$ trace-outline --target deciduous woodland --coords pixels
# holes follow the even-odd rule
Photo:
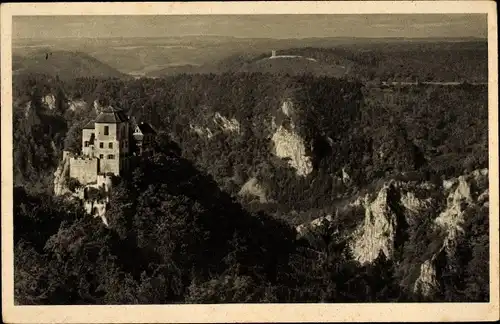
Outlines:
[[[22,73],[14,76],[14,189],[15,299],[17,304],[129,304],[283,302],[322,302],[489,301],[488,188],[488,86],[463,83],[456,85],[381,85],[354,78],[309,74],[296,75],[245,71],[179,75],[137,79],[106,77],[59,78],[48,74]],[[157,130],[154,155],[143,158],[131,172],[116,180],[106,214],[108,225],[86,214],[79,201],[53,195],[54,175],[64,151],[81,151],[81,128],[105,106],[119,107],[132,117],[151,123]],[[389,65],[391,77],[399,69]]]

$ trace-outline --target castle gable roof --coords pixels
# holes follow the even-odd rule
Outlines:
[[[83,129],[95,129],[95,123],[92,119],[92,121],[90,121],[86,124],[84,125]]]
[[[127,116],[126,115],[121,109],[113,107],[105,107],[98,116],[95,121],[95,123],[118,123],[127,122],[128,120]]]
[[[138,129],[140,133],[145,135],[146,134],[156,134],[156,132],[149,123],[141,122],[142,123],[138,124],[135,130],[136,134]]]

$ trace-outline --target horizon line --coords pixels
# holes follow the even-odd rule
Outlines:
[[[153,36],[114,36],[106,37],[92,36],[73,36],[51,37],[12,37],[12,40],[47,40],[70,39],[135,39],[133,38],[150,39],[175,38],[190,37],[214,37],[225,38],[248,39],[259,39],[282,40],[320,39],[470,39],[487,40],[488,36],[427,36],[429,37],[421,36],[417,37],[407,36],[336,36],[321,36],[299,37],[285,37],[281,38],[275,37],[257,37],[237,36],[210,34],[188,34],[186,35]]]

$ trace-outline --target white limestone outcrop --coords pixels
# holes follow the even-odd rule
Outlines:
[[[390,184],[385,184],[378,193],[376,198],[372,202],[367,194],[361,201],[357,201],[365,210],[365,217],[361,225],[353,232],[350,248],[353,258],[361,264],[372,263],[378,256],[382,252],[387,259],[391,259],[393,254],[395,232],[397,225],[396,216],[388,204],[388,192]]]
[[[56,100],[54,95],[52,94],[47,94],[49,95],[45,95],[42,99],[42,103],[46,104],[49,109],[52,110],[55,108],[55,104]]]
[[[213,118],[213,121],[223,132],[240,134],[241,130],[240,123],[234,118],[229,119],[223,116],[218,112],[216,112]]]
[[[84,100],[78,99],[72,99],[74,100],[69,100],[68,104],[68,109],[72,111],[76,111],[81,110],[85,108],[87,104]]]
[[[203,128],[199,126],[195,126],[191,124],[189,126],[191,130],[197,134],[202,137],[206,137],[207,139],[211,139],[214,135],[212,131],[207,127]]]
[[[292,129],[291,131],[282,126],[280,126],[273,135],[271,139],[274,145],[274,154],[278,157],[287,159],[290,166],[296,170],[297,175],[301,176],[305,176],[309,174],[313,171],[312,164],[310,157],[306,155],[306,148],[303,139]]]
[[[446,234],[439,247],[434,246],[431,257],[416,265],[420,275],[410,283],[414,292],[429,296],[439,290],[439,279],[436,272],[436,259],[443,253],[449,257],[455,253],[457,238],[464,231],[463,226],[468,208],[475,206],[488,207],[488,169],[483,169],[472,172],[453,179],[446,180],[440,185],[436,185],[429,182],[418,183],[414,181],[409,182],[392,180],[382,183],[376,191],[359,196],[347,204],[347,208],[357,208],[362,207],[364,211],[364,218],[352,233],[334,233],[335,227],[330,226],[335,220],[335,216],[329,218],[321,217],[311,222],[301,225],[296,228],[299,237],[310,236],[321,229],[329,230],[333,236],[341,235],[348,238],[348,249],[352,258],[362,264],[368,264],[374,262],[381,253],[388,259],[394,259],[396,233],[401,229],[397,226],[419,226],[416,221],[421,217],[430,217],[433,224],[429,230],[441,230]],[[437,206],[444,203],[444,208],[438,213],[434,212]],[[440,190],[444,195],[444,201],[440,203],[441,199],[437,194]]]
[[[436,277],[434,263],[439,254],[443,252],[450,256],[455,253],[457,238],[464,230],[462,226],[465,220],[465,212],[470,206],[481,205],[487,208],[488,194],[488,190],[487,186],[488,180],[488,169],[476,170],[468,174],[451,179],[443,181],[442,189],[446,195],[446,207],[434,220],[435,226],[445,231],[446,235],[442,244],[441,248],[422,264],[419,276],[416,281],[414,287],[414,292],[418,292],[426,295],[430,295],[438,289],[439,285]],[[483,192],[475,198],[472,188],[472,183],[477,187],[483,187]]]
[[[54,174],[54,181],[53,179],[54,187],[54,196],[61,196],[72,193],[71,192],[68,187],[67,183],[69,179],[70,167],[70,153],[67,151],[63,151],[63,159],[59,164]]]
[[[296,227],[296,231],[297,231],[299,237],[302,237],[311,232],[317,231],[319,229],[328,229],[333,221],[333,216],[331,215],[325,215],[327,216],[320,217],[315,219],[310,222],[305,224],[301,224]]]
[[[413,289],[414,293],[419,293],[425,296],[431,295],[438,289],[439,285],[436,275],[436,270],[431,260],[427,260],[421,264],[420,269],[420,274],[414,284]]]

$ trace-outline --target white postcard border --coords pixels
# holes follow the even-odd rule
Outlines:
[[[1,91],[2,109],[1,116],[2,224],[2,315],[5,323],[127,323],[131,322],[146,323],[182,322],[187,323],[228,322],[321,322],[344,321],[454,321],[499,320],[499,261],[498,138],[498,78],[497,29],[496,6],[494,1],[341,1],[337,2],[250,2],[150,3],[38,3],[1,4]],[[129,306],[13,306],[13,238],[12,191],[13,187],[12,142],[12,64],[11,51],[12,15],[152,15],[167,14],[171,15],[198,14],[210,15],[261,14],[391,14],[414,13],[488,13],[489,107],[489,136],[490,212],[490,303],[438,303],[386,304],[382,303],[344,304],[230,304],[208,305],[151,305]]]

